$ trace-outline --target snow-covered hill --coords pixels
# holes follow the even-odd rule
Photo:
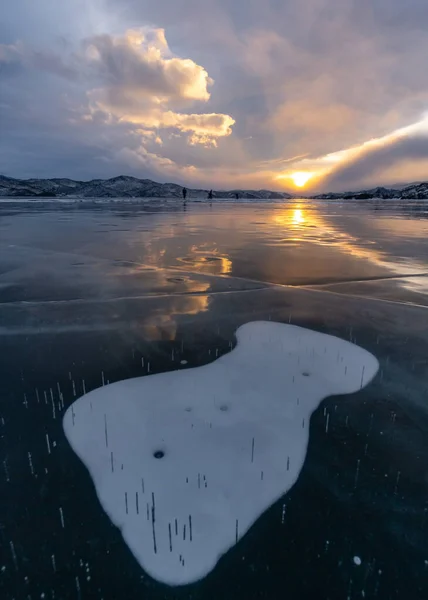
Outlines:
[[[414,183],[401,188],[396,187],[392,188],[379,187],[367,190],[353,192],[327,193],[319,194],[311,197],[315,199],[400,199],[428,199],[428,183]]]
[[[161,184],[147,179],[140,179],[128,176],[120,176],[106,180],[97,179],[86,182],[67,179],[37,179],[21,180],[0,176],[0,197],[63,197],[86,198],[116,198],[120,197],[127,198],[182,198],[182,186],[172,183]],[[282,199],[293,198],[290,194],[265,190],[234,190],[230,191],[214,191],[213,195],[217,198],[234,198],[237,193],[239,198],[250,199]],[[188,189],[188,198],[206,198],[209,190],[197,189]]]
[[[371,189],[359,191],[350,192],[332,193],[328,193],[318,194],[312,198],[319,199],[365,199],[378,198],[382,199],[399,198],[401,197],[401,190],[397,189],[393,189],[381,187]]]
[[[400,191],[400,197],[406,199],[411,199],[415,198],[420,199],[424,199],[428,198],[428,183],[421,183],[410,185]]]
[[[64,178],[19,180],[0,175],[0,197],[22,197],[95,198],[182,198],[182,186],[172,183],[161,184],[148,179],[140,179],[129,176],[120,176],[105,180],[101,179],[96,179],[86,182]],[[428,199],[428,183],[422,183],[418,182],[402,188],[391,188],[379,187],[367,190],[350,192],[317,194],[309,197],[315,199]],[[252,199],[275,200],[288,199],[299,196],[287,193],[267,190],[241,190],[236,189],[227,191],[213,191],[214,198],[225,199],[234,199],[237,193],[240,199]],[[188,199],[207,199],[208,190],[202,189],[188,189]]]

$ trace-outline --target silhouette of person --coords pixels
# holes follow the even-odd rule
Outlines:
[[[211,189],[210,192],[208,194],[208,199],[211,200],[212,200],[213,196],[213,192]]]
[[[182,191],[183,196],[183,200],[186,201],[187,195],[187,189],[184,187]]]
[[[236,199],[239,199],[239,195],[237,192],[235,195]]]

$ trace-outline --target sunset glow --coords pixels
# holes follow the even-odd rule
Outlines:
[[[291,179],[292,179],[295,185],[295,186],[300,188],[304,187],[309,180],[313,177],[313,173],[301,171],[302,172],[296,172],[291,175]]]
[[[159,182],[169,182],[208,194],[208,189],[257,192],[263,190],[301,195],[362,190],[426,180],[428,165],[428,121],[426,81],[420,74],[428,48],[428,36],[414,36],[414,23],[418,23],[424,0],[410,1],[405,20],[398,19],[400,34],[388,24],[402,8],[398,0],[376,3],[376,15],[364,10],[357,28],[351,1],[325,0],[277,2],[251,1],[244,11],[236,1],[224,0],[186,4],[171,0],[156,3],[145,0],[87,0],[89,16],[84,19],[71,0],[30,2],[8,3],[6,35],[0,37],[0,123],[10,123],[0,137],[1,173],[16,178],[43,178],[62,175],[80,182],[123,175]],[[66,45],[55,43],[59,22]],[[343,49],[337,30],[350,43]],[[306,34],[315,29],[323,39]],[[37,160],[27,149],[37,147]],[[367,95],[367,82],[376,82]],[[177,31],[187,32],[177,39]],[[7,71],[7,86],[2,73]]]

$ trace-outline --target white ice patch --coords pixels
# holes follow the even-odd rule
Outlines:
[[[307,450],[310,416],[324,397],[355,392],[367,385],[377,372],[378,362],[374,356],[357,346],[337,338],[294,326],[268,322],[253,322],[240,327],[237,332],[238,345],[233,351],[206,366],[128,380],[102,387],[81,397],[67,411],[64,417],[64,430],[71,445],[88,469],[103,508],[117,527],[140,565],[154,578],[171,585],[187,584],[205,576],[266,510],[292,487],[301,471]]]

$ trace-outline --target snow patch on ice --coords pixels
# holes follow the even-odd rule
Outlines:
[[[65,413],[63,425],[69,442],[88,469],[103,507],[142,567],[154,578],[171,585],[187,584],[203,577],[213,569],[218,561],[249,529],[264,512],[293,486],[303,466],[308,444],[310,416],[326,396],[356,392],[370,382],[379,368],[376,358],[362,348],[337,338],[294,326],[270,322],[253,322],[240,327],[237,332],[238,344],[233,351],[206,366],[128,380],[102,387],[81,397]]]

